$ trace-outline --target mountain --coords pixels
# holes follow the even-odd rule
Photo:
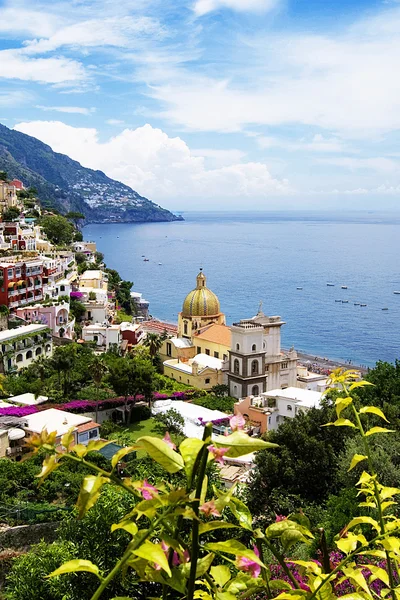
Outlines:
[[[142,196],[128,186],[108,177],[101,171],[89,169],[65,155],[55,152],[47,145],[35,138],[8,128],[0,123],[0,171],[6,171],[9,178],[21,179],[26,187],[35,187],[44,206],[55,208],[63,213],[73,210],[81,211],[86,217],[86,223],[95,222],[146,222],[183,220],[181,216],[177,216]]]

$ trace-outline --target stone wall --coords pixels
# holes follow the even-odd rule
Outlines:
[[[28,525],[24,525],[6,528],[0,531],[0,550],[7,549],[14,549],[16,550],[29,548],[32,545],[38,543],[43,540],[49,544],[57,539],[57,532],[59,525],[57,522],[50,522]]]

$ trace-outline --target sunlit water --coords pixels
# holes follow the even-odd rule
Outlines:
[[[134,289],[141,292],[150,302],[150,313],[161,319],[175,322],[185,296],[195,285],[195,278],[200,266],[204,269],[209,287],[218,295],[228,323],[254,315],[261,300],[265,314],[281,315],[286,322],[282,334],[283,344],[317,355],[372,365],[379,359],[393,361],[400,356],[399,346],[400,296],[392,293],[400,288],[400,214],[261,213],[184,213],[185,222],[137,224],[91,225],[84,228],[84,238],[95,240],[108,266],[117,269],[123,277],[134,282]],[[354,302],[365,303],[366,307],[355,306]],[[345,304],[334,300],[349,300]],[[328,281],[336,286],[327,287]],[[146,263],[142,255],[150,260]]]

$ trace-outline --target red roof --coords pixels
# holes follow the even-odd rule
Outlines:
[[[156,320],[148,320],[150,321],[145,321],[141,323],[140,329],[148,332],[152,332],[162,334],[165,330],[169,334],[174,335],[177,333],[178,329],[177,325],[169,323]]]
[[[92,421],[87,423],[86,423],[79,426],[77,428],[78,433],[82,433],[86,431],[88,431],[97,427],[101,427],[99,426],[101,425]]]

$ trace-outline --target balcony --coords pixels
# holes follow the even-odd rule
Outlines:
[[[39,300],[43,299],[43,295],[41,294],[37,295],[36,295],[34,299],[35,300]]]
[[[34,289],[34,285],[31,285],[27,287],[26,290],[29,291],[33,291]]]
[[[39,284],[35,284],[35,290],[43,288],[42,287],[42,283],[37,283]]]
[[[8,297],[13,297],[18,295],[20,293],[19,290],[11,290],[12,291],[9,291],[8,295],[10,296]]]
[[[9,303],[9,308],[15,308],[19,306],[19,302],[18,301],[14,301]]]

